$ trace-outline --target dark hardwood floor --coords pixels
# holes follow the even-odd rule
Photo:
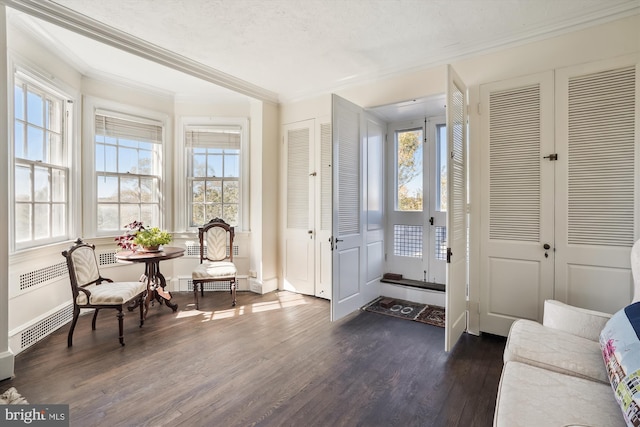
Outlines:
[[[144,326],[139,328],[135,312],[125,314],[125,346],[121,348],[117,338],[117,323],[113,311],[100,312],[96,331],[91,330],[91,316],[81,316],[75,331],[73,348],[66,347],[68,324],[16,357],[15,378],[0,382],[0,392],[13,385],[31,403],[64,403],[70,405],[70,425],[76,426],[491,426],[505,339],[488,335],[478,337],[465,334],[451,353],[444,353],[444,329],[369,312],[360,312],[333,324],[329,320],[329,301],[285,292],[275,292],[263,296],[239,292],[237,306],[231,309],[229,293],[209,292],[200,301],[200,311],[194,310],[192,293],[175,293],[174,298],[180,308],[176,314],[164,306],[152,306]]]

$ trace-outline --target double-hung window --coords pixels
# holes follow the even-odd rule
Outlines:
[[[69,134],[67,124],[70,119],[66,99],[52,87],[45,83],[17,72],[14,77],[14,97],[13,188],[13,236],[16,249],[22,249],[48,243],[67,240],[69,233],[69,219],[68,184],[70,176],[67,152]]]
[[[186,125],[185,130],[185,139],[187,166],[187,175],[188,215],[189,227],[198,227],[214,218],[221,218],[231,225],[238,226],[240,221],[241,195],[241,140],[243,135],[241,126],[203,125]]]
[[[161,226],[161,207],[160,186],[162,178],[161,158],[164,127],[162,123],[154,120],[131,116],[110,111],[98,110],[95,113],[95,170],[97,197],[97,214],[96,231],[99,236],[122,230],[125,225],[135,220],[141,221],[146,225]]]

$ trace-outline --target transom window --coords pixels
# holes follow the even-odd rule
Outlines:
[[[187,191],[189,199],[189,211],[188,215],[190,227],[198,227],[216,217],[221,218],[231,225],[238,226],[240,218],[241,187],[240,183],[241,169],[241,140],[242,130],[240,126],[194,126],[190,125],[185,127],[185,134],[187,165]]]
[[[161,168],[161,152],[164,130],[162,123],[152,120],[99,110],[95,115],[95,161],[97,197],[97,232],[102,235],[107,232],[123,230],[123,226],[135,220],[141,221],[146,225],[159,226],[161,213],[159,188],[162,177]]]
[[[14,142],[13,146],[14,168],[14,184],[13,199],[15,203],[13,218],[14,239],[16,248],[25,248],[51,242],[66,240],[68,235],[68,188],[69,170],[66,153],[67,140],[66,123],[69,114],[65,99],[52,88],[43,82],[38,81],[16,72],[14,83]]]

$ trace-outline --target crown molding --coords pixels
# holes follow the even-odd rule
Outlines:
[[[279,102],[278,95],[273,92],[168,50],[116,29],[50,1],[26,0],[0,0],[4,4],[9,7],[103,43],[157,63],[250,97],[263,101],[276,104]]]

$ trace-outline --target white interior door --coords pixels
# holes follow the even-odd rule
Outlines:
[[[331,320],[335,321],[357,310],[365,303],[362,291],[365,268],[364,262],[363,215],[362,149],[361,132],[364,112],[362,108],[333,94],[332,101],[333,180],[333,269],[331,309]]]
[[[299,293],[310,295],[315,295],[315,263],[314,246],[315,242],[314,223],[314,186],[315,180],[313,163],[314,131],[314,119],[285,125],[283,131],[285,148],[286,180],[286,225],[284,247],[284,289]]]
[[[555,298],[577,306],[612,313],[630,303],[633,290],[629,256],[631,247],[638,235],[638,193],[640,140],[637,131],[640,114],[638,95],[640,91],[637,74],[637,58],[623,59],[590,64],[558,70],[556,74],[556,138],[558,149],[556,196],[556,293]]]
[[[481,162],[481,232],[482,246],[480,268],[481,276],[480,327],[482,331],[506,336],[513,321],[518,318],[542,321],[544,299],[553,298],[554,238],[553,205],[554,161],[543,158],[554,153],[553,123],[553,74],[548,72],[525,77],[481,86],[482,157]]]
[[[465,85],[455,73],[451,66],[448,66],[447,77],[447,104],[446,112],[447,140],[449,156],[447,170],[448,207],[447,214],[447,225],[448,237],[446,279],[446,294],[445,351],[450,351],[466,328],[466,299],[467,265],[466,164],[467,124],[467,90]]]

